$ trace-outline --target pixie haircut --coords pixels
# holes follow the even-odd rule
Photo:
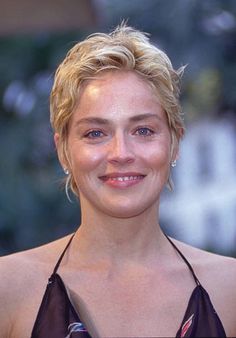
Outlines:
[[[166,54],[156,46],[150,43],[148,35],[122,23],[109,34],[101,33],[96,33],[89,36],[84,40],[76,44],[68,53],[63,61],[59,66],[56,72],[53,86],[50,98],[51,123],[54,131],[60,135],[60,139],[58,147],[59,155],[69,164],[69,160],[67,154],[67,139],[70,120],[74,109],[79,103],[79,92],[84,81],[94,79],[102,72],[112,70],[133,71],[150,83],[155,90],[161,105],[166,113],[168,122],[172,137],[172,142],[178,142],[182,137],[184,133],[184,126],[179,98],[180,90],[180,81],[184,67],[174,70],[170,60]],[[73,177],[70,173],[67,180],[67,186],[78,196],[79,194]]]

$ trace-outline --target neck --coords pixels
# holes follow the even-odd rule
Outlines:
[[[82,205],[82,222],[75,238],[75,244],[79,253],[88,259],[95,261],[104,260],[112,262],[112,264],[118,263],[117,264],[129,261],[136,261],[140,263],[150,261],[150,257],[156,257],[157,253],[161,251],[165,239],[159,225],[157,204],[138,215],[127,218],[119,218],[105,215],[98,210]]]

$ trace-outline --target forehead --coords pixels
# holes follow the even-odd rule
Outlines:
[[[137,73],[133,71],[114,70],[112,71],[104,71],[92,79],[85,81],[82,87],[82,96],[84,92],[92,98],[99,97],[100,93],[104,91],[109,94],[119,92],[125,94],[125,96],[131,96],[135,97],[136,92],[134,89],[138,90],[139,94],[144,92],[145,94],[157,96],[157,92],[154,91],[153,86],[146,80]]]
[[[128,118],[131,116],[143,114],[156,114],[166,120],[165,114],[160,104],[157,93],[149,82],[133,71],[107,71],[100,74],[95,78],[85,81],[82,87],[78,98],[77,105],[73,113],[72,120],[83,118],[88,116],[109,118],[110,119],[115,120],[119,118]]]
[[[77,105],[72,114],[69,125],[69,130],[81,127],[81,128],[90,125],[103,125],[124,126],[132,122],[137,123],[143,121],[157,121],[169,129],[169,123],[165,112],[162,108],[155,90],[151,85],[139,75],[130,71],[109,71],[101,74],[95,78],[88,80],[84,83],[78,99]]]

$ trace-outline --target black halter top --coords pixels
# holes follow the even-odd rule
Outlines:
[[[61,262],[73,238],[73,234],[58,261],[48,282],[37,316],[32,332],[31,338],[93,338],[81,320],[69,297],[65,286],[60,276],[57,272]],[[200,283],[191,265],[172,241],[166,236],[170,243],[182,258],[188,267],[196,283],[196,286],[193,291],[189,300],[188,305],[181,324],[176,334],[176,337],[226,337],[225,331],[221,321],[215,310],[207,292]]]

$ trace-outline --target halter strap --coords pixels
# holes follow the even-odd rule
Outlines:
[[[200,285],[200,283],[191,265],[182,253],[169,237],[165,234],[163,235],[165,235],[167,239],[173,247],[178,253],[184,261],[188,267],[193,276],[194,279],[197,285]],[[73,239],[75,235],[75,233],[73,233],[68,242],[62,253],[59,258],[54,268],[52,276],[53,274],[54,276],[57,272],[63,258]]]
[[[75,235],[75,233],[73,233],[73,234],[70,238],[67,244],[59,258],[54,268],[52,276],[53,275],[55,275],[56,274],[62,260],[65,254],[73,239]]]
[[[189,269],[192,274],[195,281],[197,285],[201,285],[191,265],[185,257],[178,248],[166,234],[165,235],[166,237],[171,244],[181,257],[187,265]]]

